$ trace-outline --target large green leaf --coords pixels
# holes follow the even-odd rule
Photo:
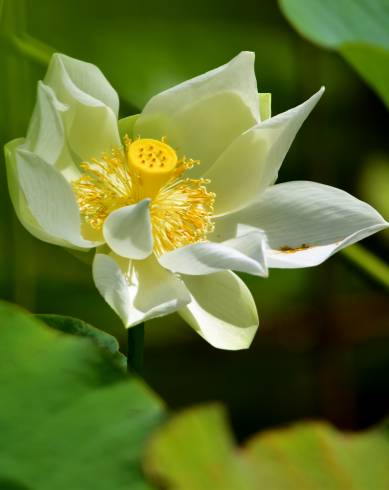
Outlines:
[[[344,44],[339,47],[339,51],[344,57],[355,69],[365,81],[367,83],[372,86],[389,108],[389,49],[379,46],[360,44]],[[389,33],[389,15],[386,20]]]
[[[320,45],[338,50],[363,78],[378,94],[389,108],[389,2],[385,0],[340,0],[336,1],[310,0],[310,2],[304,2],[300,0],[279,0],[280,7],[288,19],[298,31],[312,41]]]
[[[389,47],[389,32],[388,28],[389,4],[386,0],[339,0],[335,2],[330,0],[312,0],[305,2],[298,0],[278,0],[285,15],[294,26],[311,40],[319,44],[335,48],[341,44],[355,42],[363,42]]]
[[[152,488],[144,479],[139,463],[145,440],[161,420],[164,411],[159,401],[140,380],[129,376],[111,359],[111,355],[98,347],[91,339],[68,335],[50,328],[14,307],[0,302],[0,489],[57,490],[125,490],[144,490]]]
[[[127,369],[127,358],[119,352],[119,344],[115,337],[101,330],[96,328],[84,321],[71,317],[52,314],[41,314],[36,316],[47,325],[63,332],[83,337],[87,337],[94,341],[99,347],[111,354],[113,359],[117,360],[120,366],[125,370]]]
[[[354,435],[345,435],[326,424],[313,422],[298,424],[289,428],[265,432],[254,437],[242,448],[236,448],[223,410],[217,404],[188,410],[174,418],[153,437],[148,450],[145,466],[150,476],[163,485],[163,489],[180,490],[345,490],[383,490],[389,488],[389,475],[387,468],[389,453],[389,430],[387,426]]]

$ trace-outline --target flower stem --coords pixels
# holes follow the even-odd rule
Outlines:
[[[353,245],[353,246],[343,249],[342,252],[345,257],[367,273],[371,277],[385,287],[389,289],[389,266],[382,260],[362,246],[358,244]]]
[[[8,41],[10,46],[18,53],[25,57],[25,58],[42,66],[45,67],[49,64],[50,58],[54,51],[51,47],[48,46],[36,39],[26,34],[22,34],[24,35],[14,36],[9,38]]]
[[[129,372],[134,372],[137,374],[141,374],[143,362],[144,340],[144,322],[138,325],[130,328],[128,328],[128,337],[127,368]]]
[[[26,29],[28,14],[28,9],[25,0],[0,0],[0,41],[6,48],[10,48],[10,52],[22,56],[24,60],[30,61],[46,67],[54,50],[49,46],[27,34]]]

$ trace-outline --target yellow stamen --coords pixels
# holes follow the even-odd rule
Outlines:
[[[182,246],[206,240],[207,235],[213,230],[212,218],[215,195],[206,189],[207,179],[180,178],[183,173],[199,162],[184,158],[178,159],[175,151],[163,140],[145,139],[129,140],[126,136],[124,148],[112,150],[111,154],[104,154],[100,158],[81,164],[85,172],[82,177],[72,184],[84,221],[96,230],[100,230],[109,214],[118,208],[135,203],[147,197],[151,198],[150,210],[154,241],[154,252],[158,255]]]

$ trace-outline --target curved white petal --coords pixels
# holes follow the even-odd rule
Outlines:
[[[207,187],[216,193],[215,210],[215,215],[222,215],[242,208],[258,198],[263,191],[276,180],[279,169],[292,142],[301,126],[322,95],[324,87],[304,103],[288,111],[278,115],[258,124],[239,136],[224,152],[204,176],[212,181]]]
[[[106,301],[119,316],[126,327],[130,327],[149,319],[172,313],[190,301],[190,296],[183,282],[171,273],[161,267],[153,256],[143,261],[133,261],[116,258],[103,254],[96,254],[93,265],[93,276],[97,288]]]
[[[135,123],[134,134],[143,137],[160,138],[167,135],[169,144],[176,148],[179,154],[191,158],[200,160],[201,165],[192,169],[192,175],[201,174],[214,162],[231,141],[258,121],[259,113],[257,89],[254,68],[254,53],[242,52],[228,63],[216,69],[178,85],[157,95],[150,100]]]
[[[117,123],[118,106],[119,102],[116,93],[99,69],[94,65],[77,60],[61,54],[53,54],[44,82],[53,89],[58,99],[69,108],[66,112],[61,113],[66,132],[67,141],[75,159],[82,161],[98,157],[104,152],[110,151],[111,147],[120,146],[120,141]]]
[[[263,233],[259,231],[254,231],[245,235],[220,243],[209,242],[193,244],[179,248],[171,252],[165,254],[158,259],[161,265],[175,272],[190,275],[204,275],[213,273],[224,270],[234,270],[260,276],[267,276],[267,269],[265,261],[265,242]]]
[[[62,151],[64,144],[64,131],[60,112],[66,112],[67,106],[61,103],[56,97],[52,89],[39,80],[37,91],[37,100],[29,126],[26,138],[26,146],[28,150],[36,154],[50,164],[54,164],[58,159]]]
[[[227,225],[233,224],[242,223],[259,228],[265,231],[269,245],[267,257],[269,267],[305,267],[318,265],[339,250],[389,226],[382,216],[369,205],[357,199],[344,191],[325,185],[311,182],[297,181],[273,186],[266,190],[261,199],[253,205],[239,212],[221,219],[219,229],[231,233],[234,228]]]
[[[338,251],[345,247],[363,239],[383,229],[383,225],[376,225],[362,229],[350,235],[346,238],[338,242],[325,245],[314,245],[307,248],[306,249],[302,248],[295,251],[285,252],[279,250],[269,249],[266,254],[268,266],[272,268],[299,268],[316,266],[323,262]]]
[[[103,231],[104,238],[112,250],[118,255],[126,258],[137,259],[137,260],[144,259],[151,254],[153,247],[153,242],[151,222],[149,207],[150,199],[145,199],[135,204],[120,208],[112,212],[104,222]]]
[[[183,276],[184,281],[192,297],[192,301],[186,306],[180,309],[179,313],[188,324],[213,346],[221,349],[232,350],[244,349],[249,347],[257,330],[259,322],[255,303],[250,292],[242,280],[229,270],[205,276]]]
[[[66,242],[45,232],[33,216],[27,204],[26,199],[20,185],[16,162],[16,149],[23,146],[25,141],[25,140],[21,138],[11,141],[5,145],[5,160],[6,166],[8,187],[12,203],[16,214],[19,220],[28,231],[38,239],[57,245],[67,246]]]
[[[46,83],[52,87],[62,101],[63,98],[70,102],[76,99],[88,105],[104,105],[110,108],[117,119],[119,110],[119,98],[116,92],[99,68],[91,63],[79,60],[60,53],[55,53],[52,57],[45,79]]]
[[[105,300],[109,305],[121,319],[125,326],[128,326],[131,309],[131,305],[137,289],[137,285],[132,283],[125,275],[125,271],[121,269],[115,259],[105,254],[97,253],[94,258],[92,271],[94,280],[96,287]],[[131,261],[126,260],[127,270]],[[142,321],[140,314],[139,316],[139,322]]]
[[[134,299],[134,307],[143,312],[148,312],[149,317],[163,316],[178,310],[182,306],[190,303],[190,295],[182,280],[170,272],[160,266],[154,255],[145,260],[134,263],[135,270],[138,277],[139,285],[137,293]]]
[[[30,214],[33,218],[39,229],[43,230],[44,234],[40,236],[32,231],[31,232],[39,238],[49,242],[79,248],[92,248],[98,243],[82,239],[81,233],[81,223],[79,211],[71,186],[59,172],[36,155],[18,146],[14,151],[14,161],[9,164],[14,164],[14,168],[9,170],[9,177],[13,182],[13,186],[20,186],[21,193],[17,196],[18,203],[14,209],[18,209],[20,202],[23,209],[28,208]],[[21,223],[25,224],[23,218]]]
[[[27,150],[34,153],[61,172],[69,181],[78,179],[80,175],[80,171],[73,161],[68,149],[65,136],[65,131],[62,119],[64,114],[69,108],[60,102],[51,88],[42,82],[38,82],[37,100],[27,133],[25,144]]]

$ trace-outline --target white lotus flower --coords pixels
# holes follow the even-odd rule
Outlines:
[[[282,162],[298,130],[323,93],[323,88],[301,105],[270,118],[270,95],[257,93],[253,53],[243,52],[226,65],[158,94],[149,101],[140,115],[118,121],[118,96],[97,67],[59,54],[54,55],[44,81],[39,83],[37,102],[26,138],[10,142],[6,147],[9,188],[15,209],[21,222],[36,237],[47,242],[81,250],[96,248],[92,275],[99,291],[128,327],[152,318],[177,311],[196,331],[215,347],[226,349],[240,349],[249,347],[258,326],[256,306],[248,288],[232,270],[266,277],[269,267],[305,267],[319,264],[338,250],[386,227],[388,223],[371,207],[340,190],[313,182],[295,182],[273,185]]]

